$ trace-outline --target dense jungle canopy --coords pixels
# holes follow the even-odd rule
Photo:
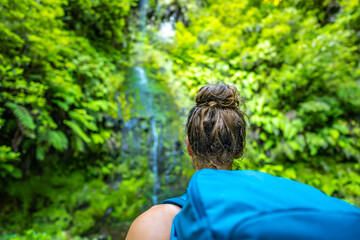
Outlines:
[[[210,82],[222,81],[237,86],[247,103],[246,111],[250,117],[246,154],[234,164],[234,168],[259,170],[312,185],[331,195],[360,206],[360,8],[358,0],[321,0],[317,1],[297,0],[204,0],[54,0],[0,0],[0,235],[0,239],[60,239],[124,239],[128,228],[135,217],[152,205],[183,192],[193,171],[184,147],[186,114],[199,87]]]

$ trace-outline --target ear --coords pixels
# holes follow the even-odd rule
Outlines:
[[[189,142],[188,136],[186,136],[186,140],[187,150],[190,157],[192,156],[192,150],[191,146]]]

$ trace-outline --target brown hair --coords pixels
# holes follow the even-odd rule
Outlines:
[[[231,169],[233,160],[243,155],[246,142],[246,128],[245,113],[238,108],[244,102],[240,98],[236,88],[222,83],[217,84],[211,84],[201,87],[196,97],[196,104],[189,112],[186,126],[188,138],[192,151],[192,166],[197,169],[204,167],[211,167]]]

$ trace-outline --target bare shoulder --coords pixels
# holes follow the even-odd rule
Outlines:
[[[152,207],[137,218],[135,220],[132,224],[127,235],[126,240],[131,240],[146,239],[150,240],[154,239],[159,240],[169,240],[170,238],[171,227],[173,219],[177,213],[182,209],[174,205],[170,204],[163,204],[157,205]]]

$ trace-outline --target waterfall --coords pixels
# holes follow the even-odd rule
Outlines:
[[[180,177],[179,168],[184,163],[182,159],[183,155],[181,133],[181,125],[185,116],[182,110],[178,109],[176,94],[172,91],[176,86],[171,86],[173,82],[165,83],[163,79],[172,79],[171,67],[172,62],[164,56],[152,55],[153,48],[149,47],[149,41],[171,42],[175,34],[174,23],[171,19],[160,24],[158,33],[148,31],[151,36],[147,39],[146,27],[151,28],[146,22],[148,0],[138,0],[137,31],[134,35],[137,39],[133,43],[131,52],[133,55],[128,59],[129,65],[125,72],[123,81],[118,85],[114,96],[118,109],[117,116],[108,116],[106,124],[114,130],[108,144],[112,147],[111,157],[114,165],[118,164],[119,168],[114,168],[114,173],[108,180],[109,186],[115,190],[121,189],[122,182],[129,179],[133,180],[138,179],[138,188],[129,190],[138,193],[139,199],[135,198],[127,199],[127,204],[134,202],[141,204],[139,211],[145,210],[150,204],[155,205],[164,199],[181,194],[185,185]],[[105,216],[110,216],[114,208],[110,208],[105,211]],[[154,62],[159,63],[160,68],[155,67]]]
[[[139,28],[142,33],[144,32],[146,25],[146,20],[147,4],[147,0],[139,0],[139,7],[140,15],[139,17],[140,21]]]
[[[158,203],[158,191],[160,187],[160,183],[158,175],[158,153],[159,135],[157,129],[157,123],[155,113],[154,98],[154,94],[152,93],[148,78],[145,71],[142,67],[138,66],[134,68],[135,76],[135,81],[134,85],[138,87],[140,98],[140,102],[147,105],[146,106],[145,112],[141,113],[142,117],[147,117],[147,119],[150,119],[150,124],[152,140],[152,145],[151,154],[148,155],[152,157],[152,162],[153,182],[154,180],[153,187],[153,193],[152,200],[154,205]]]
[[[151,157],[152,155],[152,159],[153,185],[153,192],[152,199],[153,205],[158,204],[158,189],[160,188],[160,184],[158,176],[158,151],[159,137],[157,129],[157,123],[155,115],[154,107],[154,102],[153,100],[154,96],[150,89],[148,78],[145,71],[142,67],[138,66],[133,69],[136,71],[137,79],[138,80],[137,84],[140,84],[140,98],[142,103],[146,103],[147,107],[146,108],[146,115],[150,120],[151,132],[153,143]],[[139,0],[140,18],[140,25],[139,29],[144,37],[146,22],[147,0]]]
[[[152,203],[155,206],[162,197],[161,189],[162,186],[161,173],[168,174],[173,168],[176,161],[172,164],[168,170],[163,169],[168,166],[164,164],[164,156],[168,159],[182,154],[182,152],[177,150],[170,153],[172,147],[163,147],[163,139],[169,142],[176,141],[165,137],[162,128],[166,123],[167,131],[170,126],[169,122],[164,123],[164,113],[169,111],[169,104],[174,104],[167,101],[165,105],[157,103],[167,92],[159,93],[159,84],[146,73],[154,69],[147,69],[145,64],[146,60],[144,57],[146,49],[145,46],[146,30],[145,32],[147,13],[147,0],[139,0],[138,3],[139,16],[138,21],[138,33],[140,33],[133,56],[135,64],[128,70],[127,76],[123,86],[125,90],[119,98],[121,93],[116,93],[116,97],[118,102],[118,118],[122,118],[121,127],[121,152],[120,161],[133,161],[133,159],[143,159],[146,155],[148,158],[148,166],[151,171],[152,183],[146,191],[150,191]],[[163,40],[169,41],[174,35],[174,22],[168,21],[160,26],[159,35]],[[121,181],[121,175],[116,181],[115,185]],[[137,166],[135,161],[133,166]]]
[[[158,203],[158,190],[160,182],[159,183],[158,174],[158,156],[157,156],[159,137],[157,131],[156,122],[156,118],[153,117],[151,120],[151,126],[154,144],[153,142],[152,156],[153,154],[153,165],[152,169],[154,176],[153,194],[152,198],[153,202],[153,206],[154,205]]]

